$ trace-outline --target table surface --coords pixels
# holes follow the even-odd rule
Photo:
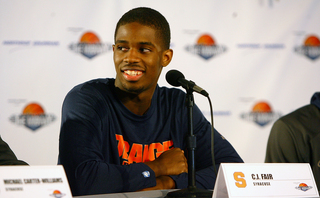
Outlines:
[[[137,192],[119,193],[105,194],[97,195],[79,196],[74,197],[77,198],[162,198],[166,196],[168,192],[173,191],[178,189],[173,189],[175,190],[163,190],[145,191]]]

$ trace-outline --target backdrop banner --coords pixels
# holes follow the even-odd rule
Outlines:
[[[267,141],[273,122],[281,116],[309,103],[314,92],[319,91],[320,79],[320,0],[249,0],[245,1],[231,0],[188,0],[180,1],[164,0],[160,1],[140,0],[131,1],[125,0],[56,0],[42,1],[0,0],[0,136],[8,143],[19,159],[23,160],[32,165],[57,165],[59,136],[62,103],[68,91],[78,84],[91,79],[98,78],[115,77],[112,48],[115,26],[120,17],[130,9],[141,6],[154,8],[162,13],[169,21],[172,34],[171,47],[174,52],[173,61],[164,68],[158,85],[172,87],[165,81],[165,74],[172,69],[180,70],[187,79],[193,81],[208,92],[213,104],[214,112],[214,126],[237,150],[246,163],[264,163]],[[206,98],[195,93],[195,102],[210,122],[210,108]]]

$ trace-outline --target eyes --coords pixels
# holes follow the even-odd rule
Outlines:
[[[140,48],[139,51],[141,51],[143,53],[151,52],[151,49],[145,48]]]
[[[116,48],[118,51],[122,51],[125,52],[129,50],[128,48],[118,45],[117,44]]]
[[[138,51],[141,53],[147,53],[152,52],[152,49],[150,47],[146,47],[142,46],[138,48]],[[122,45],[116,45],[116,49],[119,51],[123,52],[127,52],[131,49],[129,47]]]

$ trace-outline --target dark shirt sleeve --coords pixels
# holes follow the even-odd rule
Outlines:
[[[298,154],[293,135],[289,126],[284,122],[280,119],[274,123],[274,124],[272,128],[268,139],[266,155],[265,162],[268,163],[288,163],[286,162],[295,163],[302,162]]]
[[[196,174],[195,176],[196,180],[196,187],[202,189],[208,189],[213,190],[216,178],[214,167],[212,166],[211,143],[211,124],[206,120],[196,105],[194,111],[194,134],[196,135],[197,141],[195,156]],[[231,144],[218,132],[214,129],[214,150],[215,164],[217,171],[221,163],[242,163],[243,161]],[[188,173],[184,173],[177,176],[171,176],[174,180],[176,184],[176,188],[183,189],[188,187]]]
[[[1,136],[0,139],[0,165],[28,165],[27,163],[21,160],[18,160],[14,153],[10,148],[8,144],[1,139]]]
[[[99,97],[99,93],[92,90],[73,90],[67,96],[64,102],[62,110],[62,119],[59,144],[59,164],[63,164],[73,195],[73,196],[112,193],[136,191],[140,189],[151,187],[156,185],[155,173],[148,166],[143,163],[139,163],[127,165],[122,165],[116,162],[119,157],[116,140],[105,141],[105,138],[116,138],[106,135],[101,119],[107,119],[107,115],[103,115],[101,109],[107,109]],[[114,145],[103,145],[107,142],[114,142]]]

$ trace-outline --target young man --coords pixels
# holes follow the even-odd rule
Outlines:
[[[115,43],[113,47],[116,78],[98,79],[86,82],[73,88],[66,97],[63,105],[61,131],[60,135],[59,160],[64,167],[74,196],[90,194],[97,194],[161,189],[186,188],[188,184],[188,178],[187,174],[188,166],[184,151],[187,147],[185,138],[188,132],[187,108],[185,106],[185,92],[174,88],[159,87],[157,83],[163,67],[169,65],[174,52],[169,48],[170,42],[170,30],[168,22],[159,12],[149,8],[136,8],[124,14],[117,24],[115,32]],[[198,188],[213,189],[216,176],[214,172],[211,156],[211,126],[196,105],[194,111],[194,133],[197,137],[196,163],[196,184]],[[223,162],[243,162],[232,146],[215,130],[215,152],[216,166]]]

